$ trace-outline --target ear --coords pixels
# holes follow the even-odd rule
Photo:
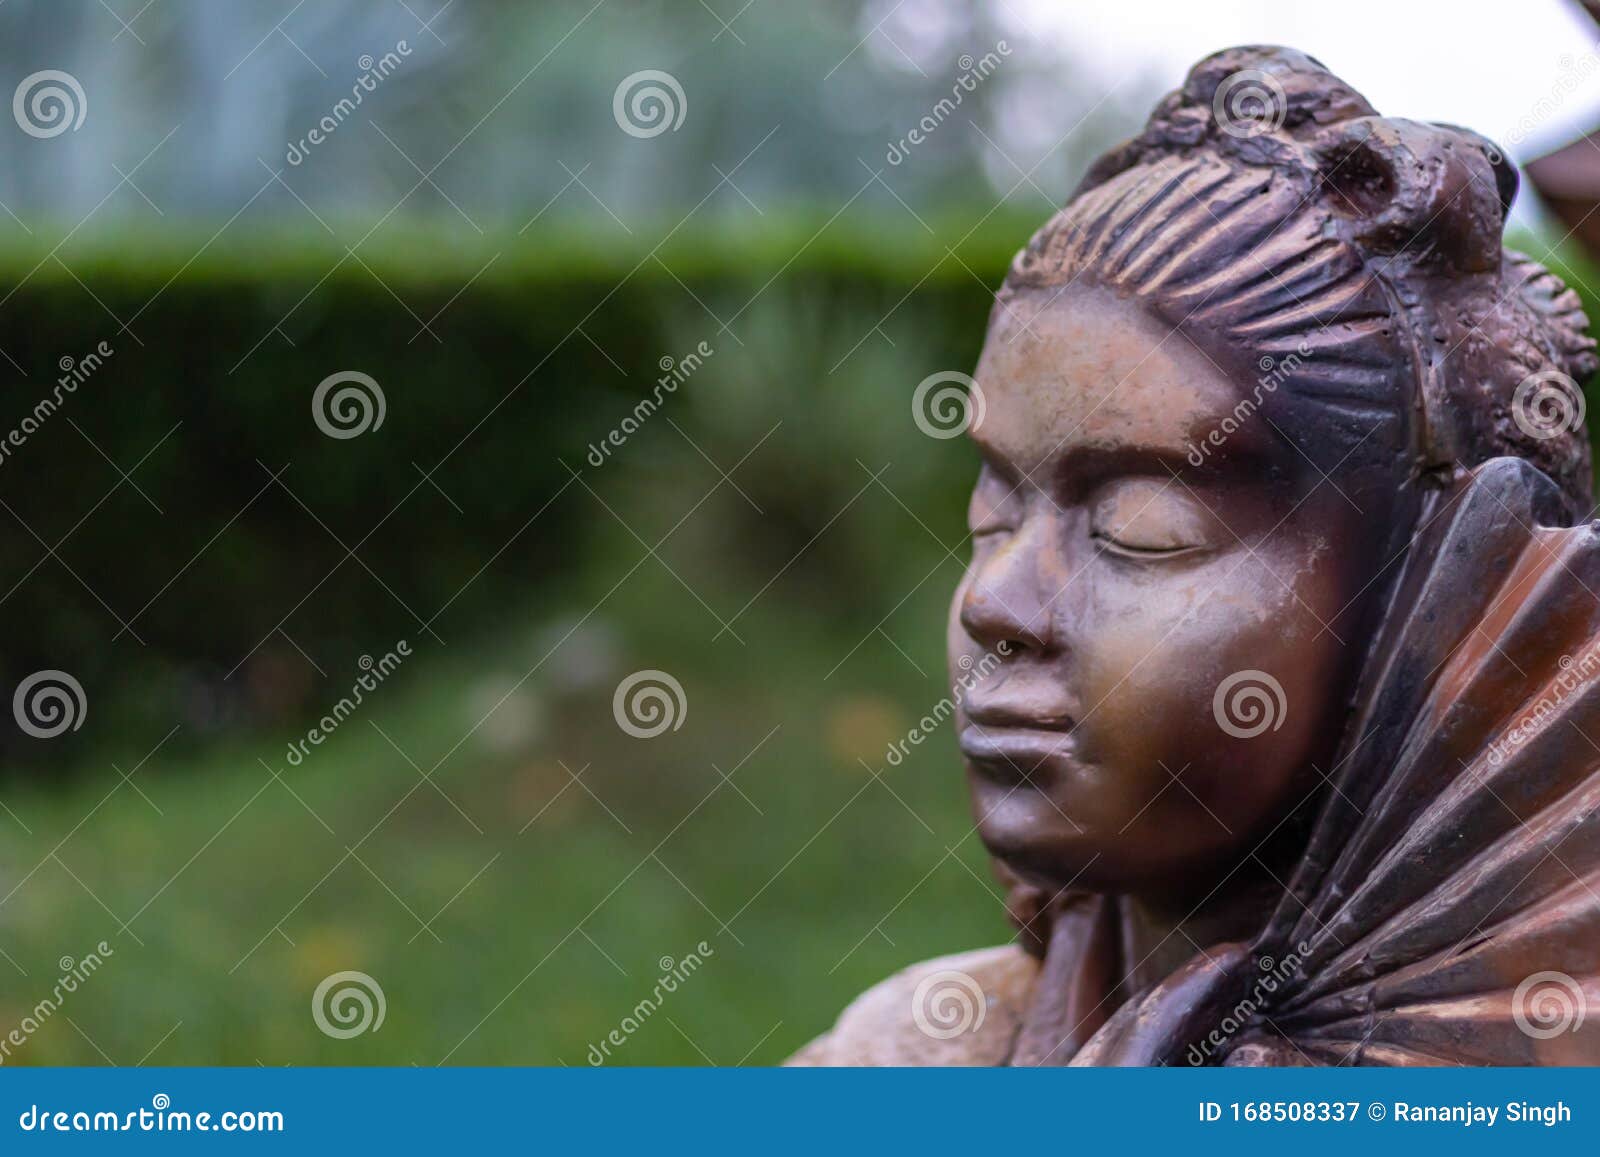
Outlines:
[[[1314,143],[1320,179],[1331,192],[1335,212],[1348,223],[1351,238],[1370,253],[1408,258],[1417,266],[1441,272],[1476,273],[1499,269],[1504,215],[1516,190],[1516,174],[1499,150],[1482,137],[1455,128],[1389,118],[1364,117],[1333,126]]]

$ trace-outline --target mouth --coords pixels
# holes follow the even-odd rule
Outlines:
[[[1072,756],[1074,747],[1070,726],[1017,725],[1011,722],[1003,725],[972,722],[960,732],[959,742],[962,753],[973,767],[991,781],[1008,786],[1026,783],[1039,784],[1045,774],[1053,772]]]

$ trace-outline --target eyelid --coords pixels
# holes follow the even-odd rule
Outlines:
[[[1208,549],[1211,545],[1209,512],[1183,494],[1153,478],[1123,478],[1106,485],[1090,506],[1090,537],[1106,550],[1126,558],[1147,560],[1176,558]]]
[[[974,539],[1000,533],[1012,533],[1017,529],[1016,520],[1005,516],[1004,503],[985,512],[984,516],[971,523],[970,532]]]
[[[1095,531],[1090,534],[1094,541],[1100,544],[1102,549],[1110,553],[1134,559],[1163,559],[1179,557],[1204,551],[1208,547],[1198,544],[1186,545],[1170,548],[1150,548],[1131,546],[1120,542],[1108,534]]]
[[[1021,500],[1016,488],[990,462],[985,464],[969,504],[969,523],[971,535],[975,538],[1015,531]]]

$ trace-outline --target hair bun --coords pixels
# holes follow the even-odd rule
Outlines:
[[[1247,46],[1225,49],[1200,61],[1189,72],[1182,87],[1166,95],[1155,108],[1141,134],[1105,155],[1088,170],[1074,197],[1132,167],[1156,157],[1202,147],[1251,165],[1273,165],[1310,171],[1317,165],[1303,143],[1336,123],[1375,114],[1374,108],[1357,92],[1337,79],[1317,59],[1296,50],[1277,46]]]
[[[1172,95],[1183,109],[1185,119],[1198,115],[1210,120],[1213,132],[1221,138],[1246,141],[1281,132],[1293,138],[1308,138],[1329,125],[1374,114],[1375,110],[1359,92],[1340,81],[1317,59],[1299,51],[1279,46],[1245,46],[1226,49],[1203,59],[1191,69],[1182,88]]]
[[[1369,116],[1338,124],[1316,144],[1321,180],[1333,194],[1332,208],[1350,221],[1351,237],[1371,254],[1389,256],[1404,253],[1409,263],[1424,269],[1470,273],[1491,272],[1499,268],[1504,215],[1516,190],[1514,170],[1495,168],[1499,152],[1482,136],[1455,128],[1400,119]],[[1509,185],[1500,174],[1510,173]]]

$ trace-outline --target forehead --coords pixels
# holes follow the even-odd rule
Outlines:
[[[1074,286],[1067,289],[1027,289],[1011,297],[995,312],[975,374],[985,405],[970,434],[992,454],[1030,471],[1052,459],[1082,451],[1145,452],[1176,459],[1228,419],[1233,452],[1264,452],[1276,443],[1266,419],[1257,414],[1240,423],[1234,408],[1253,391],[1255,383],[1236,384],[1187,337],[1134,302],[1097,287]]]

